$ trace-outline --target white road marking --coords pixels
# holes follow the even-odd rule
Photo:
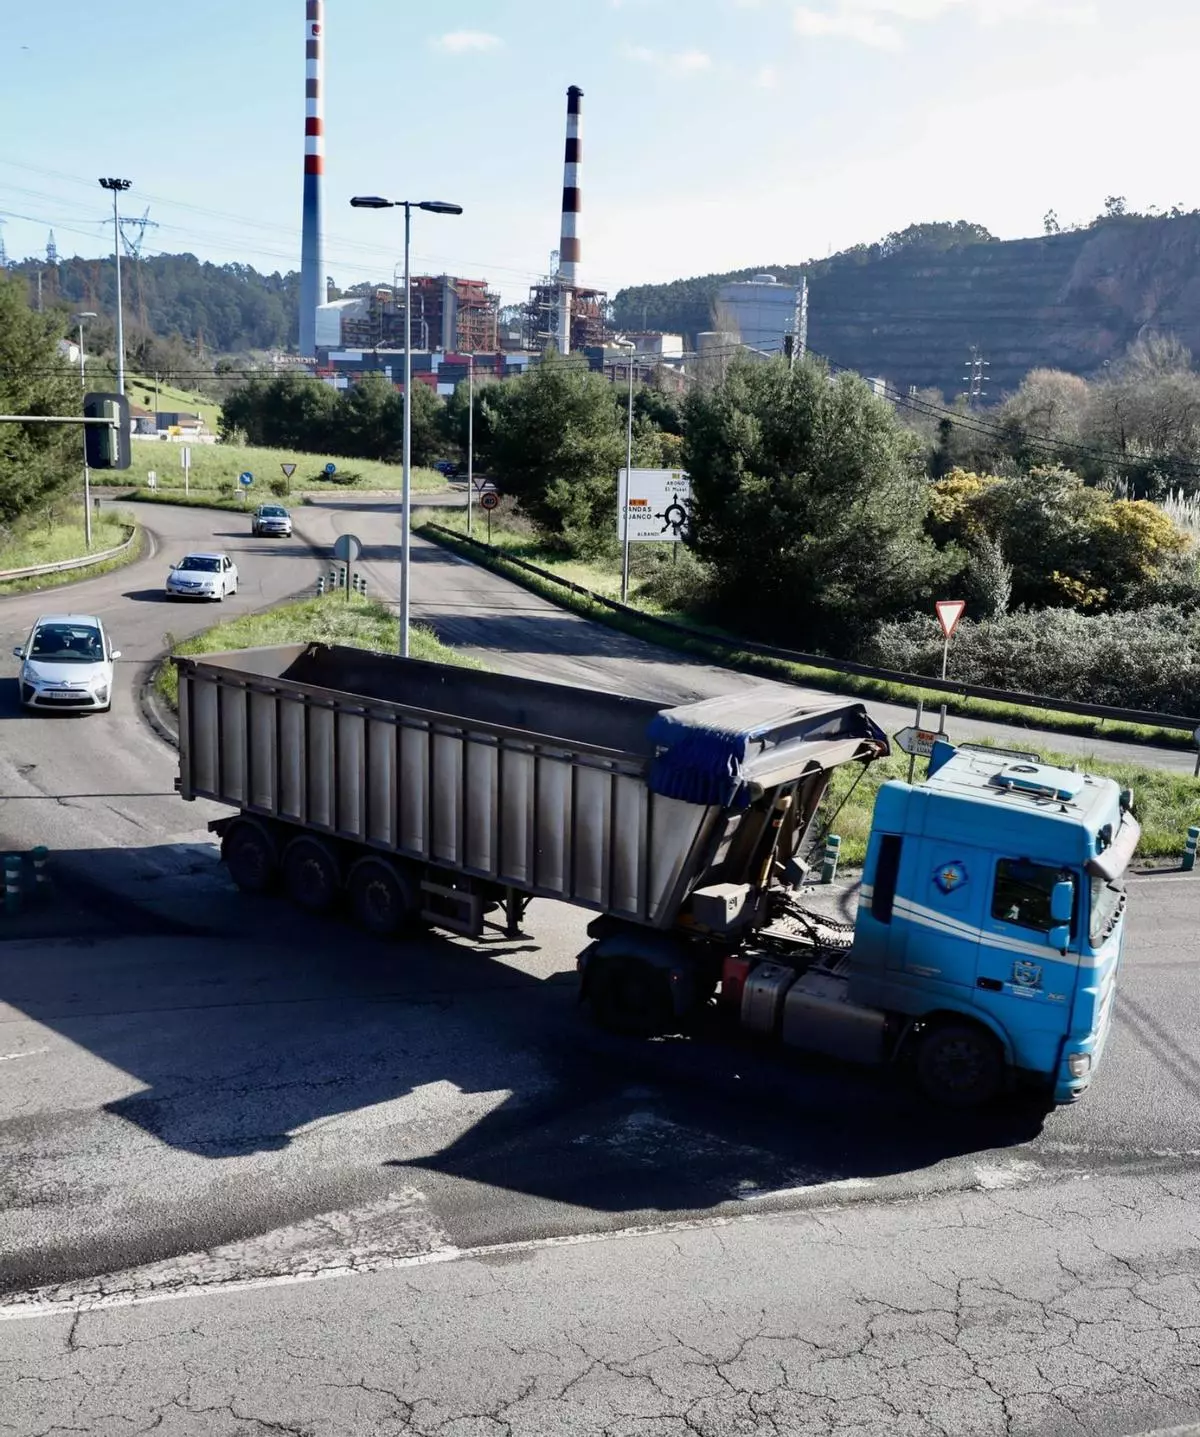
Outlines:
[[[0,1062],[16,1060],[46,1053],[50,1051],[48,1047],[38,1049],[21,1051],[7,1054],[0,1054]]]

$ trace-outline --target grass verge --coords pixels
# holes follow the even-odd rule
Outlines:
[[[165,413],[175,412],[195,414],[202,418],[211,432],[216,433],[220,425],[221,407],[219,403],[196,392],[160,381],[157,385],[152,380],[126,375],[126,392],[130,401],[154,412]]]
[[[394,653],[397,637],[397,618],[386,606],[372,600],[331,594],[283,604],[262,613],[239,616],[176,644],[171,635],[166,636],[169,653],[192,656],[248,648],[308,642],[320,642]],[[430,630],[416,624],[410,628],[410,654],[415,658],[473,668],[482,667],[478,662],[441,643]],[[175,712],[178,704],[178,674],[172,663],[162,662],[152,679],[155,693]]]
[[[914,708],[922,700],[927,714],[945,704],[949,714],[1024,728],[1033,728],[1093,738],[1188,750],[1193,747],[1190,735],[1183,731],[964,696],[763,656],[740,647],[737,637],[706,628],[703,632],[687,614],[645,609],[645,616],[617,612],[579,592],[525,571],[502,555],[484,554],[455,534],[435,532],[427,521],[415,525],[418,533],[506,577],[563,608],[664,647],[742,671],[838,693]],[[559,574],[564,579],[613,598],[619,593],[619,582],[606,569],[579,561],[565,561],[531,542],[528,536],[493,526],[493,545],[502,548],[505,535],[514,539],[509,553]],[[699,630],[691,637],[674,633],[653,623],[655,616],[685,623]],[[444,517],[439,510],[437,524],[462,531],[466,520],[456,513]],[[486,531],[477,524],[476,533],[482,536]]]
[[[187,494],[183,491],[144,490],[127,490],[116,496],[119,502],[133,502],[207,509],[249,514],[258,505],[247,500],[244,504],[240,497],[224,498],[212,491]]]
[[[77,569],[0,582],[0,595],[53,589],[95,577],[133,562],[142,552],[145,537],[129,515],[105,510],[94,517],[92,551],[97,552],[119,547],[134,529],[134,541],[123,553]],[[31,529],[0,551],[0,570],[28,567],[83,557],[87,551],[84,544],[83,511],[81,507],[67,511],[50,525]]]
[[[1038,750],[1043,760],[1066,769],[1076,767],[1098,776],[1110,777],[1134,792],[1134,813],[1143,829],[1137,855],[1138,860],[1157,861],[1180,858],[1189,825],[1200,822],[1200,780],[1184,775],[1131,763],[1115,763],[1084,756]],[[822,828],[841,803],[830,829],[841,837],[841,858],[844,865],[860,866],[864,859],[877,791],[885,780],[907,778],[908,756],[894,754],[869,766],[864,773],[856,766],[847,766],[835,771],[820,819]],[[917,760],[915,779],[920,782],[926,768],[925,760]]]
[[[339,492],[347,490],[400,490],[403,466],[380,461],[309,454],[280,449],[219,443],[190,445],[189,490],[219,492],[222,486],[237,486],[240,473],[249,471],[254,477],[247,501],[255,504],[288,495],[273,495],[271,481],[284,482],[283,462],[297,465],[288,484],[292,497],[304,492]],[[137,473],[137,497],[143,497],[146,474],[155,471],[160,486],[183,489],[179,444],[135,437],[132,441],[132,467]],[[413,491],[437,491],[446,489],[446,479],[433,469],[413,468],[412,483]],[[324,473],[327,462],[337,465],[337,478],[332,483]]]

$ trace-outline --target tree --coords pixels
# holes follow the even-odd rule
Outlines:
[[[81,399],[77,375],[56,351],[61,332],[56,315],[35,313],[29,306],[24,279],[0,273],[0,411],[13,414],[79,415]],[[0,423],[0,523],[9,524],[63,489],[80,470],[83,449],[80,427]]]
[[[692,391],[685,406],[684,464],[692,477],[694,508],[689,546],[711,569],[716,611],[741,631],[765,635],[802,648],[851,649],[881,619],[930,601],[937,582],[961,566],[958,552],[939,553],[922,528],[929,501],[919,443],[899,425],[890,405],[874,396],[862,379],[845,373],[832,382],[823,363],[808,358],[791,369],[785,362],[734,364],[724,382],[711,391]]]
[[[624,461],[624,429],[611,384],[601,376],[578,367],[574,362],[549,354],[526,375],[487,388],[483,399],[490,436],[488,447],[490,469],[498,484],[516,497],[525,513],[548,535],[578,549],[593,549],[614,533],[617,501],[617,470]]]
[[[239,431],[249,444],[295,449],[305,452],[343,452],[334,445],[334,416],[338,408],[338,392],[313,377],[281,377],[266,379],[254,379],[228,396],[222,407],[221,436],[226,440]]]
[[[970,547],[970,560],[967,571],[967,585],[975,615],[982,619],[999,617],[1007,612],[1011,600],[1013,569],[1005,560],[1003,549],[999,541],[986,534],[980,534]]]

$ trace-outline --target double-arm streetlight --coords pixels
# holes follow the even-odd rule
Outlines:
[[[121,288],[121,270],[120,259],[121,243],[118,201],[120,194],[132,187],[129,179],[102,177],[99,181],[100,186],[113,193],[114,246],[116,283],[116,317],[117,379],[118,393],[125,395],[125,357],[123,331],[123,314]]]
[[[90,474],[87,460],[86,431],[85,425],[84,471],[84,518],[86,547],[90,550],[92,543],[92,524],[90,494]],[[81,391],[86,394],[85,356],[84,349],[84,321],[98,317],[96,312],[85,311],[74,314],[73,318],[78,326],[78,338]]]
[[[411,465],[411,296],[410,251],[411,210],[417,209],[437,214],[457,215],[463,213],[462,206],[450,202],[431,200],[419,202],[403,200],[398,201],[379,196],[354,196],[350,202],[352,207],[373,209],[404,208],[404,285],[405,343],[403,406],[403,446],[401,538],[400,621],[400,653],[403,658],[409,656],[410,601]]]

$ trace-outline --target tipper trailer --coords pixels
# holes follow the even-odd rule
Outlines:
[[[1004,1088],[1034,1086],[1058,1103],[1074,1100],[1092,1081],[1108,1032],[1125,928],[1122,876],[1139,839],[1129,796],[1109,780],[1045,766],[1035,756],[938,742],[924,783],[886,782],[879,791],[854,924],[821,915],[803,895],[817,813],[835,768],[886,756],[889,742],[860,702],[814,701],[768,686],[680,706],[314,643],[174,659],[179,673],[180,793],[238,809],[212,825],[235,883],[258,892],[280,883],[302,908],[322,912],[345,898],[358,922],[375,934],[397,933],[421,922],[477,937],[498,909],[515,933],[533,896],[557,899],[596,911],[579,964],[582,994],[603,1025],[644,1035],[674,1030],[714,997],[748,1029],[801,1049],[873,1064],[910,1058],[924,1090],[946,1102],[977,1104]]]

